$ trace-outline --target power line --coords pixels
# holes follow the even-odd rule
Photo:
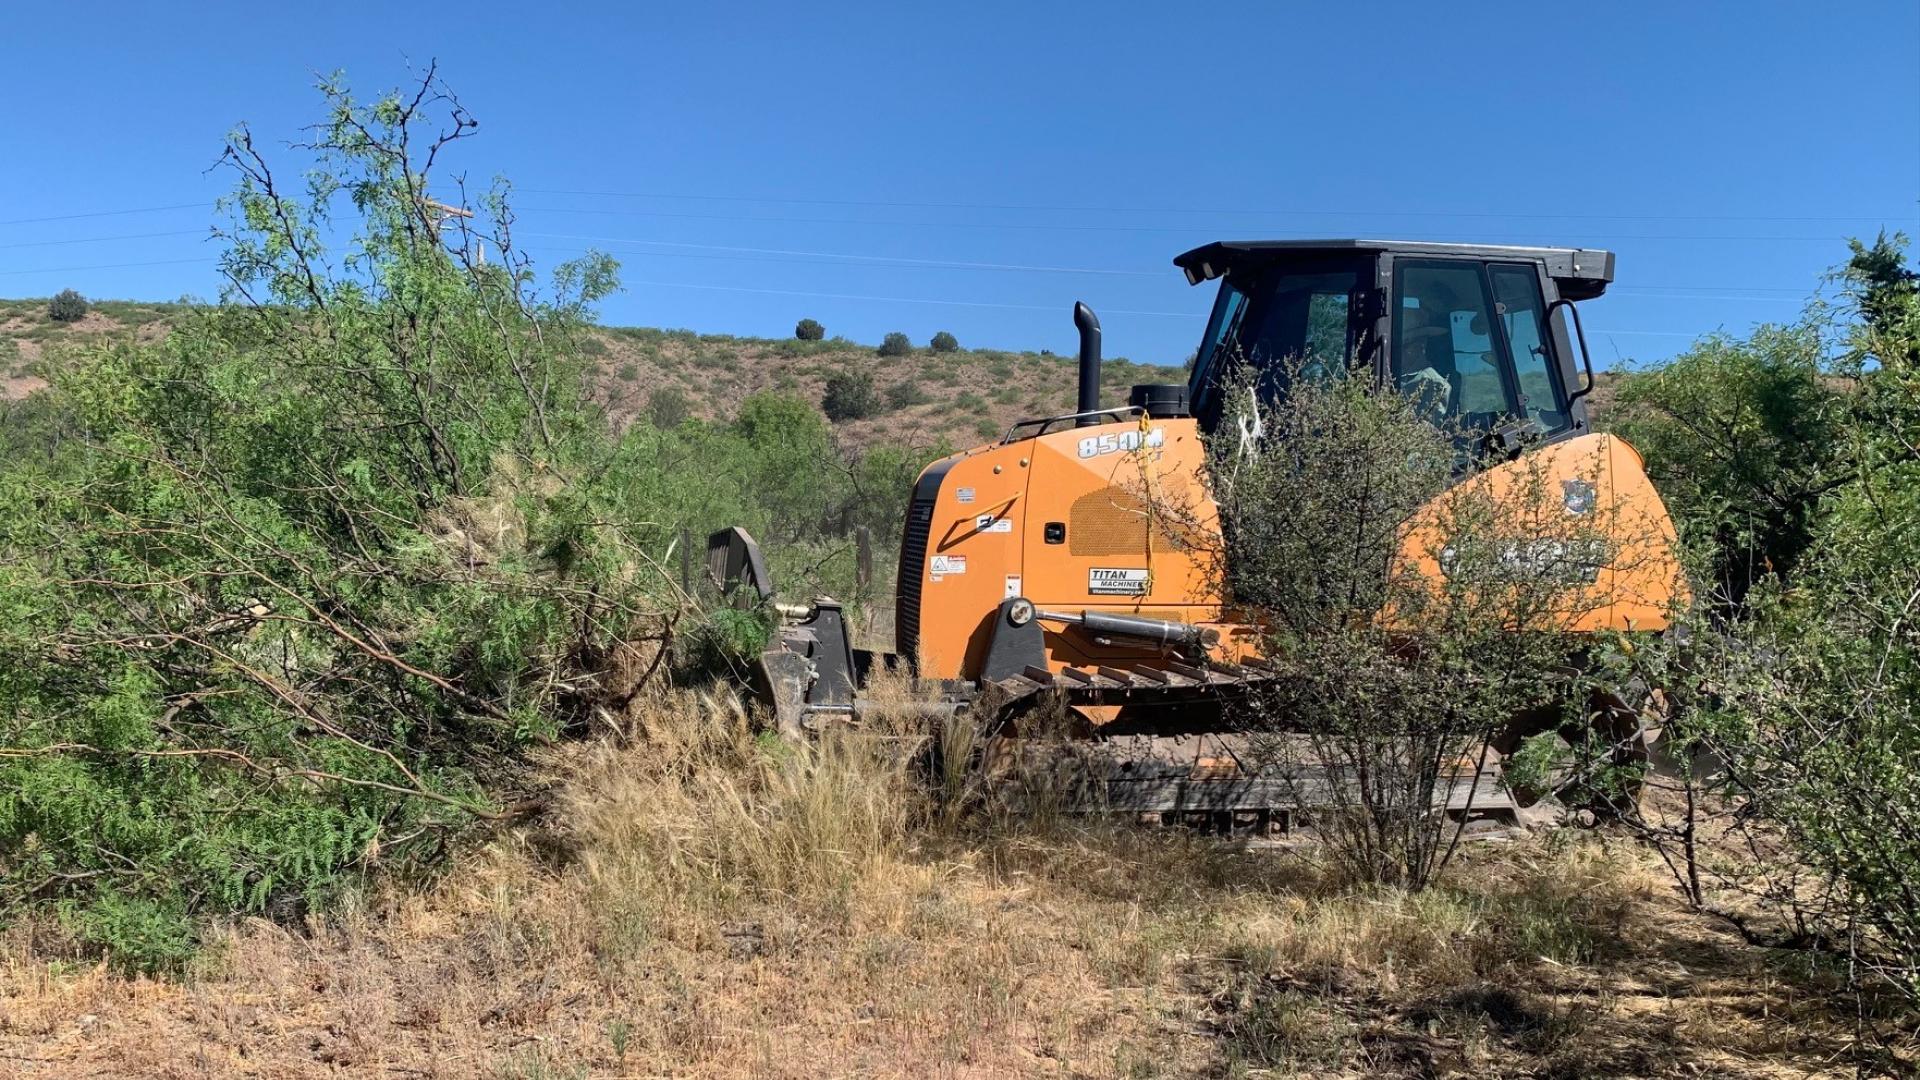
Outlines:
[[[959,262],[820,252],[784,252],[779,249],[766,249],[559,234],[528,232],[520,235],[608,243],[654,244],[709,249],[724,252],[769,252],[767,256],[749,255],[743,258],[724,254],[622,250],[610,252],[624,257],[691,258],[724,261],[767,262],[804,265],[859,266],[863,263],[840,263],[814,258],[780,258],[786,254],[857,260],[912,269],[982,270],[1080,274],[1102,274],[1165,278],[1172,275],[1154,271],[1105,270]],[[1626,298],[1659,298],[1801,304],[1801,296],[1759,296],[1714,294],[1679,290],[1722,288],[1718,286],[1616,286],[1610,290],[1631,290]],[[530,250],[584,254],[588,249],[539,247]],[[1785,293],[1793,290],[1763,290]]]
[[[1173,233],[1193,235],[1201,231],[1198,226],[1113,225],[956,221],[913,221],[818,218],[761,215],[751,216],[643,210],[522,206],[522,212],[647,217],[690,220],[919,228],[1005,229],[1012,230],[1114,233]],[[1799,242],[1834,243],[1835,236],[1688,234],[1577,234],[1559,236],[1557,240],[1588,239],[1610,243],[1621,240],[1710,242]],[[1506,242],[1537,243],[1537,233],[1497,238]]]
[[[1068,310],[1061,305],[1031,305],[940,299],[913,298],[782,290],[658,281],[630,281],[622,284],[645,286],[814,298],[890,303],[898,303],[1058,312]],[[1103,313],[1202,320],[1207,317],[1204,313],[1118,309],[1106,308]]]
[[[568,189],[520,188],[527,193],[595,197],[894,208],[994,210],[1049,212],[1210,214],[1223,215],[1398,217],[1443,217],[1485,219],[1631,221],[1785,221],[1808,222],[1843,221],[1868,222],[1889,220],[1888,216],[1810,215],[1722,215],[1716,214],[1652,215],[1395,210],[1378,209],[1350,210],[1292,208],[1212,208],[1105,206],[866,200],[648,192],[601,191]]]
[[[1166,276],[1158,272],[1146,271],[975,262],[958,260],[942,260],[846,253],[761,248],[596,236],[527,232],[526,236],[596,242],[634,244],[783,256],[799,256],[924,267],[928,268],[1155,277]],[[639,252],[634,254],[669,254],[665,253]]]
[[[109,242],[195,235],[202,236],[208,235],[204,230],[183,230],[177,231],[104,237],[82,238],[0,244],[0,250]]]
[[[176,204],[165,206],[90,212],[34,218],[28,218],[0,221],[0,226],[42,223],[102,217],[132,215],[198,208],[205,209],[210,204],[203,202]]]
[[[151,263],[102,263],[88,267],[40,267],[23,271],[0,271],[0,275],[11,277],[25,273],[79,273],[93,269],[129,269],[129,267],[175,267],[189,263],[216,263],[220,259],[210,258],[190,259],[160,259]]]

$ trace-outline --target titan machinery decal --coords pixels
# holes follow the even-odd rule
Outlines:
[[[1095,595],[1141,596],[1147,594],[1150,579],[1148,570],[1129,568],[1089,568],[1088,593]]]
[[[1123,432],[1089,436],[1080,440],[1077,445],[1078,457],[1084,459],[1112,453],[1136,450],[1143,446],[1150,448],[1160,448],[1164,442],[1164,429],[1155,427],[1146,434],[1143,441],[1140,431],[1136,428]]]

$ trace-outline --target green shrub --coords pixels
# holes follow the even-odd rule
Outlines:
[[[649,395],[646,408],[647,419],[656,427],[663,428],[675,427],[690,417],[693,411],[693,403],[688,394],[679,387],[670,385],[656,388]]]
[[[1650,477],[1671,507],[1684,534],[1714,552],[1708,579],[1723,602],[1738,603],[1761,578],[1792,572],[1811,542],[1820,496],[1834,478],[1840,433],[1842,395],[1823,371],[1829,349],[1821,322],[1812,318],[1795,325],[1761,327],[1744,339],[1714,333],[1665,365],[1623,375],[1613,408],[1599,419],[1626,439],[1644,456]]]
[[[237,172],[223,271],[235,285],[225,305],[185,313],[162,342],[100,341],[60,365],[44,398],[64,436],[45,451],[0,462],[0,747],[0,911],[51,906],[82,940],[134,967],[170,967],[191,943],[197,915],[239,911],[289,918],[325,907],[367,871],[418,872],[527,796],[524,749],[583,725],[620,690],[606,663],[621,644],[658,631],[663,583],[641,571],[666,538],[626,493],[643,489],[652,460],[616,458],[579,349],[591,305],[615,288],[611,262],[598,256],[560,267],[548,290],[492,267],[470,272],[409,227],[426,174],[407,127],[446,119],[406,113],[393,99],[358,105],[332,83],[313,167],[315,190],[352,190],[352,220],[266,189],[246,130],[235,132],[225,159]],[[360,261],[355,272],[336,277],[316,236],[347,238]]]
[[[889,332],[877,350],[878,355],[885,357],[896,357],[910,355],[913,350],[910,339],[903,332]]]
[[[930,341],[930,349],[937,353],[950,353],[958,351],[959,344],[956,338],[951,332],[941,331],[934,334]]]
[[[811,342],[824,340],[825,335],[824,326],[816,320],[809,318],[803,318],[797,323],[794,335],[798,340]]]
[[[827,381],[821,405],[828,418],[835,422],[865,419],[879,412],[879,399],[871,376],[863,372],[840,371],[830,376]]]
[[[889,407],[895,410],[923,404],[930,400],[921,385],[916,380],[907,380],[891,385],[886,392],[886,400]]]
[[[47,312],[49,318],[58,323],[71,323],[79,321],[87,314],[89,307],[87,300],[75,290],[68,288],[60,292],[49,301]]]

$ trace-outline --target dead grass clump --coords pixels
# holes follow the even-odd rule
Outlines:
[[[855,884],[900,857],[916,807],[905,760],[891,740],[845,728],[808,742],[789,742],[751,731],[746,713],[732,703],[682,692],[658,697],[637,719],[639,735],[630,747],[604,743],[575,756],[559,819],[574,841],[586,883],[626,934],[681,934],[709,930],[743,902],[781,899],[823,910],[844,909]]]

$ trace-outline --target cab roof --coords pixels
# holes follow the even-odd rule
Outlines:
[[[1188,251],[1173,259],[1192,285],[1220,277],[1239,266],[1263,266],[1321,253],[1423,255],[1541,261],[1566,299],[1585,300],[1600,296],[1614,277],[1614,253],[1600,249],[1466,244],[1347,238],[1343,239],[1218,241]]]

